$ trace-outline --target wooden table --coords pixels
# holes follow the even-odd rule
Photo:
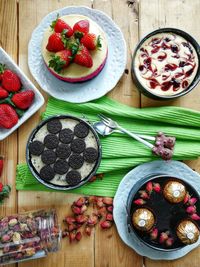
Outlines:
[[[136,44],[140,38],[149,32],[160,27],[176,27],[186,31],[200,41],[199,18],[200,0],[150,0],[130,1],[129,7],[125,0],[18,0],[0,0],[0,44],[11,56],[32,81],[34,80],[29,71],[27,64],[27,46],[32,32],[44,16],[53,10],[71,5],[84,5],[101,10],[108,14],[120,27],[126,40],[128,49],[128,57],[127,68],[116,88],[108,95],[128,105],[139,107],[166,105],[173,105],[191,108],[196,110],[200,110],[199,92],[200,86],[188,95],[175,101],[163,102],[154,101],[145,97],[138,92],[132,81],[130,72],[131,60],[131,55]],[[90,238],[85,237],[80,243],[69,245],[67,240],[63,240],[62,245],[62,249],[60,252],[43,259],[22,263],[18,265],[21,267],[56,267],[80,267],[121,267],[140,267],[144,266],[149,267],[174,267],[183,266],[200,267],[200,249],[196,249],[186,256],[181,259],[172,262],[164,261],[153,261],[138,255],[132,250],[122,243],[116,231],[115,227],[111,230],[103,232],[97,228]],[[10,197],[1,208],[0,214],[2,215],[14,212],[44,207],[56,207],[60,219],[69,212],[71,203],[77,198],[77,195],[56,193],[40,192],[15,192],[15,177],[16,163],[25,162],[25,148],[28,136],[32,130],[39,122],[41,112],[45,109],[45,105],[41,110],[4,141],[0,143],[0,155],[5,155],[6,162],[3,177],[3,181],[12,185],[12,193]],[[186,162],[194,169],[200,172],[200,160]],[[39,87],[35,81],[36,88],[40,88]],[[46,100],[48,96],[44,93]]]

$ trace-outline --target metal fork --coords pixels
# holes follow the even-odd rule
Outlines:
[[[114,121],[111,119],[102,114],[98,114],[98,116],[102,121],[105,125],[113,129],[119,130],[124,133],[125,133],[135,139],[143,144],[148,147],[152,149],[153,149],[154,145],[153,145],[145,140],[141,138],[136,134],[133,133],[127,130],[122,127],[115,121]]]

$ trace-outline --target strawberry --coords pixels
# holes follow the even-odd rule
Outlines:
[[[55,71],[59,73],[62,69],[67,67],[70,63],[71,62],[72,54],[71,50],[67,49],[65,50],[60,51],[56,53],[54,54],[56,55],[53,55],[51,60],[49,62],[49,67],[53,68]]]
[[[2,87],[0,85],[0,99],[2,99],[8,97],[9,93]]]
[[[0,81],[2,81],[2,75],[5,69],[5,65],[0,63]]]
[[[0,158],[0,177],[1,177],[3,169],[3,167],[4,163],[2,158]]]
[[[89,21],[87,20],[82,20],[78,21],[78,22],[74,24],[73,28],[73,32],[74,32],[76,37],[81,38],[84,34],[88,34],[89,32]]]
[[[7,69],[8,70],[5,70],[2,74],[2,87],[8,91],[11,92],[16,92],[20,90],[21,86],[21,82],[18,76],[12,71]]]
[[[18,116],[15,110],[14,109],[14,108],[7,104],[0,104],[0,127],[8,129],[12,128],[16,123],[17,125],[18,120]]]
[[[48,40],[48,45],[47,43],[46,49],[51,52],[57,52],[65,49],[62,39],[62,37],[60,33],[55,33],[51,34]]]
[[[91,50],[96,50],[94,49],[102,47],[100,39],[101,39],[99,34],[98,38],[95,34],[91,33],[87,33],[89,34],[86,34],[82,37],[80,42],[88,49]]]
[[[56,33],[62,33],[63,31],[64,29],[65,31],[65,33],[67,37],[71,37],[73,35],[73,31],[71,27],[64,21],[60,19],[57,16],[57,19],[52,22],[51,27]]]
[[[31,90],[25,90],[27,91],[20,92],[15,94],[11,99],[12,101],[15,105],[17,107],[24,110],[25,109],[29,108],[32,103],[34,99],[35,93]]]
[[[80,65],[90,68],[93,66],[93,61],[91,56],[89,52],[86,47],[82,46],[80,46],[78,51],[74,58],[74,62],[79,65]]]

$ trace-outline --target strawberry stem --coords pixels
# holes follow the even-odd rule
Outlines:
[[[53,21],[52,20],[52,24],[50,26],[53,31],[54,29],[59,17],[59,14],[57,14],[57,18]]]
[[[102,46],[101,41],[101,37],[102,36],[98,35],[97,40],[97,48],[101,48]]]
[[[24,115],[25,111],[17,108],[15,108],[16,113],[17,113],[19,118],[20,118]]]
[[[53,68],[57,73],[61,73],[60,72],[63,68],[63,67],[66,63],[66,61],[64,60],[60,60],[62,59],[58,56],[53,55],[51,60],[49,62],[49,67]]]
[[[6,67],[5,64],[1,64],[0,62],[0,73],[1,75],[4,71]]]

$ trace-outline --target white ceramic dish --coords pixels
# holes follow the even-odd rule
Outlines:
[[[6,52],[0,47],[0,63],[5,64],[7,68],[8,68],[14,71],[19,77],[23,85],[24,89],[30,89],[35,92],[35,96],[34,101],[30,108],[26,111],[22,117],[21,117],[16,125],[10,129],[6,129],[0,128],[0,141],[6,138],[18,128],[36,112],[42,106],[44,102],[44,98],[43,97],[39,91],[16,64]]]
[[[113,89],[124,72],[127,59],[127,53],[126,44],[122,33],[118,26],[113,22],[111,18],[101,11],[92,9],[87,7],[82,6],[80,7],[68,7],[57,10],[50,13],[45,17],[33,32],[28,49],[28,62],[31,73],[44,91],[56,98],[62,100],[75,103],[81,103],[93,100],[101,97]],[[48,28],[52,21],[56,18],[57,14],[61,16],[72,14],[79,14],[87,16],[96,22],[103,30],[106,34],[108,45],[108,56],[107,61],[102,71],[93,79],[82,83],[70,83],[62,81],[53,76],[47,69],[44,62],[41,51],[41,47],[44,31]]]
[[[140,188],[141,184],[145,183],[151,176],[164,175],[175,177],[179,177],[186,182],[192,185],[200,195],[200,186],[199,182],[200,176],[197,172],[195,172],[186,165],[178,161],[169,161],[158,160],[143,164],[137,167],[132,170],[124,177],[119,186],[114,199],[114,212],[113,210],[114,219],[118,232],[121,238],[127,245],[133,249],[139,254],[154,260],[174,260],[182,257],[200,245],[200,239],[194,244],[185,246],[177,250],[169,251],[159,251],[152,248],[141,242],[134,232],[129,232],[127,221],[127,215],[126,206],[128,197],[131,190],[134,186],[135,192]]]

